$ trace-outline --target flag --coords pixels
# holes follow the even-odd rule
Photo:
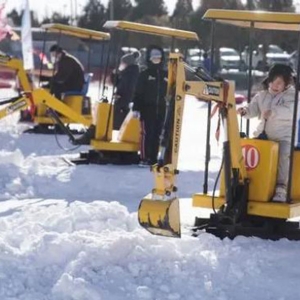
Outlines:
[[[25,4],[25,7],[24,12],[22,18],[21,34],[22,44],[22,49],[23,61],[24,69],[27,70],[32,70],[34,69],[33,50],[32,38],[31,25],[31,18],[29,6],[29,0],[24,0]]]

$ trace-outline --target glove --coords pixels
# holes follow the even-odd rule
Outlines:
[[[132,114],[133,118],[138,119],[140,118],[140,112],[138,111],[132,111]]]
[[[246,114],[246,110],[243,106],[242,108],[238,108],[237,111],[237,113],[241,115],[242,116],[244,116]]]
[[[133,102],[130,102],[128,105],[128,109],[131,110],[133,109]]]

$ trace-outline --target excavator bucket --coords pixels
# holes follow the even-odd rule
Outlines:
[[[138,218],[140,225],[151,233],[156,235],[160,235],[168,237],[181,237],[180,222],[179,201],[178,197],[173,199],[165,201],[161,200],[143,199],[140,204],[138,211]]]

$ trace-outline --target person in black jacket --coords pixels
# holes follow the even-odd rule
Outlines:
[[[166,106],[165,97],[167,89],[167,71],[164,70],[164,54],[163,49],[157,46],[151,46],[147,48],[146,58],[147,62],[147,68],[140,73],[133,102],[133,112],[135,117],[140,117],[142,130],[141,143],[141,160],[140,165],[151,165],[157,162],[159,139],[165,115],[165,108]]]
[[[51,61],[55,63],[55,71],[53,76],[50,80],[50,91],[56,98],[61,99],[62,93],[69,91],[76,91],[81,92],[84,84],[84,69],[82,65],[78,59],[68,53],[57,45],[53,45],[50,50]]]
[[[140,57],[140,54],[137,50],[136,52],[125,54],[121,59],[119,68],[117,72],[113,74],[112,79],[113,83],[115,80],[115,85],[116,87],[114,97],[114,122],[113,129],[118,130],[121,126],[130,109],[129,108],[129,103],[132,101],[138,77],[139,73],[139,67],[137,63],[138,58]]]

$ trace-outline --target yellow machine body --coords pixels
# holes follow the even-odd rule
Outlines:
[[[91,145],[94,150],[103,151],[110,151],[133,152],[139,152],[139,137],[138,139],[140,133],[139,120],[133,120],[129,115],[124,121],[119,132],[119,135],[115,138],[113,135],[113,104],[105,102],[98,103],[97,112],[97,122],[96,127],[95,138],[91,140]]]
[[[294,158],[293,162],[294,168],[293,166],[292,181],[292,186],[291,195],[293,200],[296,201],[300,201],[300,150],[296,150],[295,148],[294,153]]]
[[[265,202],[269,201],[273,195],[276,183],[277,168],[278,156],[278,144],[275,142],[263,140],[253,139],[240,139],[241,143],[242,151],[246,167],[247,175],[250,182],[249,189],[249,200],[254,201],[260,201]],[[224,197],[225,193],[224,180],[224,176],[223,171],[221,175],[220,186],[220,190],[219,195]]]
[[[119,141],[129,143],[140,144],[141,128],[139,119],[133,117],[132,112],[129,112],[121,126],[119,131],[118,138]]]
[[[60,114],[65,116],[73,122],[76,121],[82,124],[87,127],[88,127],[92,124],[91,120],[84,117],[76,112],[63,102],[58,100],[53,96],[43,89],[37,89],[25,93],[10,104],[6,106],[0,110],[0,119],[5,117],[15,112],[23,109],[27,106],[33,105],[33,103],[38,105],[42,104],[56,111]]]
[[[29,80],[29,79],[26,72],[23,67],[23,62],[19,59],[8,56],[9,55],[0,54],[0,66],[6,68],[13,70],[16,72],[18,80],[20,85],[24,91],[31,91],[33,87]]]
[[[84,116],[84,118],[89,119],[87,120],[92,120],[91,109],[88,110],[90,111],[86,114],[81,113],[83,112],[84,96],[78,95],[67,95],[69,96],[65,96],[61,102],[65,104],[77,114]],[[55,121],[47,115],[47,106],[42,103],[36,106],[36,115],[34,118],[34,122],[40,124],[55,124]],[[64,116],[60,118],[62,122],[66,124],[74,123],[78,123],[82,124],[79,121],[75,120],[75,121],[67,117]],[[57,101],[61,101],[59,100],[57,99]]]
[[[270,141],[251,139],[241,139],[241,145],[249,181],[249,200],[247,213],[250,215],[275,218],[286,219],[292,218],[300,216],[300,170],[298,166],[300,166],[300,151],[294,151],[294,164],[292,180],[292,194],[293,204],[270,202],[275,190],[278,162],[278,143]],[[202,208],[217,209],[225,204],[224,189],[225,189],[223,172],[221,178],[219,195],[212,197],[212,193],[208,194],[197,193],[193,195],[193,207]]]

